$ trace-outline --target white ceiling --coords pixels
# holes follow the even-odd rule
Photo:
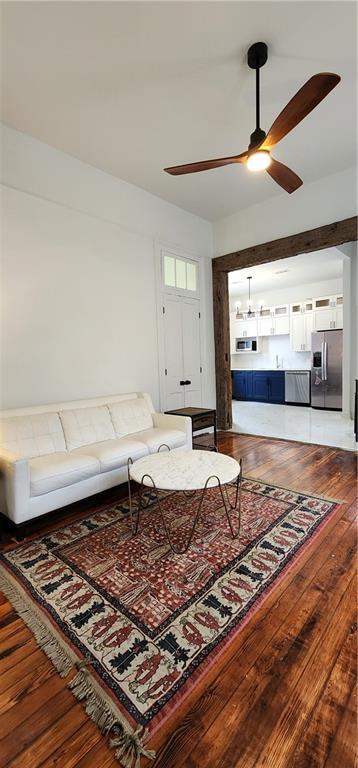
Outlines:
[[[211,221],[284,192],[265,174],[252,174],[244,167],[231,166],[185,177],[170,177],[161,170],[166,166],[232,154],[245,150],[254,127],[255,74],[245,64],[248,45],[260,39],[269,43],[269,60],[262,72],[262,125],[266,130],[290,98],[311,75],[322,70],[340,73],[343,82],[276,148],[275,157],[293,168],[307,183],[355,164],[356,110],[356,45],[355,2],[252,2],[2,2],[2,117],[4,122],[107,172],[128,181]]]
[[[260,292],[281,290],[291,287],[329,280],[342,277],[343,271],[343,253],[335,247],[323,250],[304,254],[244,269],[229,273],[229,291],[230,297],[246,296],[248,292],[248,284],[247,277],[252,275],[251,288],[251,293],[257,297]]]

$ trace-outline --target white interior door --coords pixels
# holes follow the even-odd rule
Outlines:
[[[200,322],[199,303],[195,300],[183,300],[181,305],[182,311],[183,365],[183,370],[184,380],[187,382],[184,387],[185,395],[184,393],[185,406],[201,407],[202,403],[201,382],[200,330]]]
[[[202,403],[201,381],[200,326],[199,301],[194,299],[188,299],[173,295],[167,295],[164,299],[163,325],[164,329],[164,399],[163,410],[171,410],[188,406],[200,407]]]
[[[163,410],[171,410],[184,407],[185,404],[184,385],[179,383],[184,380],[183,375],[182,315],[181,302],[180,297],[174,296],[168,296],[165,301],[163,318],[164,332],[165,376],[165,401]]]

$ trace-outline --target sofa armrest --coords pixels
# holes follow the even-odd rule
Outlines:
[[[27,509],[30,495],[30,477],[28,460],[20,457],[14,453],[3,448],[0,448],[0,511],[16,523],[22,522],[24,514],[24,509]]]
[[[163,429],[169,429],[178,430],[184,432],[186,436],[186,447],[192,449],[192,420],[188,417],[167,414],[157,413],[152,413],[153,423],[154,427],[159,427]]]

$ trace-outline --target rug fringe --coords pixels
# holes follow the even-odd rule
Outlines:
[[[82,703],[87,714],[96,724],[103,735],[107,736],[112,733],[109,739],[109,746],[113,748],[116,759],[121,762],[124,768],[140,768],[141,756],[152,760],[155,756],[155,751],[145,749],[144,742],[147,736],[147,730],[140,727],[135,731],[131,729],[127,722],[121,718],[119,711],[105,695],[87,668],[88,661],[79,661],[77,655],[61,643],[55,632],[40,616],[31,602],[2,567],[0,567],[0,589],[8,599],[15,610],[33,634],[38,645],[46,654],[53,664],[61,677],[65,677],[72,669],[77,668],[77,672],[68,685],[75,698]]]
[[[37,611],[26,600],[21,594],[19,590],[7,577],[2,569],[0,569],[0,588],[12,605],[17,613],[28,627],[34,636],[38,645],[46,654],[53,664],[61,677],[65,677],[73,668],[75,658],[74,654],[69,653],[65,645],[61,643],[54,633],[41,619]]]
[[[152,760],[155,756],[155,752],[144,747],[144,741],[148,732],[140,726],[136,731],[130,731],[127,724],[119,718],[117,709],[113,707],[84,665],[81,661],[79,671],[68,685],[77,700],[84,702],[84,707],[87,714],[98,726],[102,734],[107,735],[112,732],[109,742],[110,747],[114,749],[115,756],[125,768],[140,768],[141,756]]]
[[[146,730],[142,728],[139,728],[131,734],[125,733],[124,731],[110,739],[110,746],[113,748],[117,748],[114,753],[117,759],[122,761],[125,768],[140,768],[140,763],[141,757],[145,757],[151,760],[153,760],[155,756],[155,750],[147,750],[143,745],[146,735]]]

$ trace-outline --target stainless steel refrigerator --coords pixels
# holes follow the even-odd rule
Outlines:
[[[311,407],[326,409],[342,410],[342,330],[329,330],[325,331],[312,333],[311,389]]]

